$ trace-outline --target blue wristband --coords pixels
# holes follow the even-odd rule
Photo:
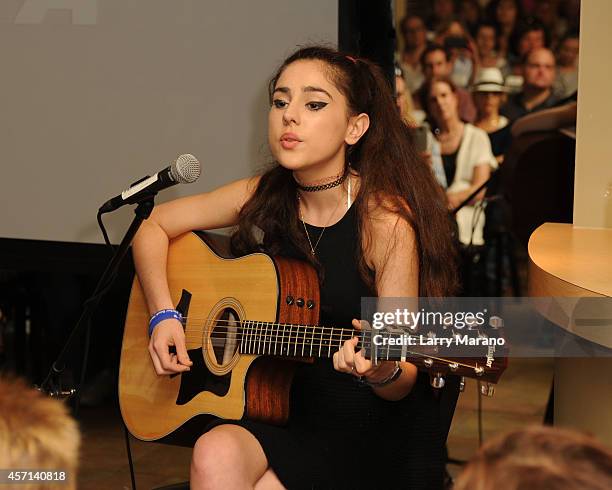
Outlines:
[[[150,338],[155,327],[162,321],[168,319],[173,318],[183,323],[183,318],[180,312],[174,309],[165,309],[159,311],[152,315],[149,321],[149,328],[148,330]]]

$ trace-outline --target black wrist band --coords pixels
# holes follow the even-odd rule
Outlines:
[[[361,381],[366,384],[374,388],[383,387],[388,385],[394,382],[400,377],[402,373],[402,369],[400,366],[398,361],[396,361],[395,368],[391,375],[386,378],[382,380],[377,382],[373,382],[369,381],[366,377],[363,377]]]

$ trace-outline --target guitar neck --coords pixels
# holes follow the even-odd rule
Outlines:
[[[295,357],[312,357],[331,358],[335,352],[341,348],[344,342],[354,337],[360,338],[356,350],[363,349],[366,358],[370,359],[396,361],[409,361],[415,357],[425,357],[415,349],[408,350],[406,342],[401,345],[385,342],[385,346],[378,346],[373,340],[372,332],[368,330],[358,330],[351,328],[327,327],[312,325],[305,325],[252,321],[242,321],[241,326],[241,340],[239,350],[241,354],[250,354]],[[393,333],[384,333],[384,337],[399,340],[417,336],[412,335]]]
[[[451,342],[425,338],[421,335],[391,332],[384,332],[346,328],[253,321],[246,320],[235,324],[235,335],[240,353],[286,357],[312,357],[329,358],[342,347],[344,342],[356,336],[360,339],[355,349],[363,349],[365,357],[375,362],[384,361],[407,361],[415,364],[420,369],[437,374],[446,372],[463,376],[473,377],[496,383],[506,366],[505,348],[488,345],[471,347],[452,347]],[[460,357],[455,356],[461,351]],[[473,353],[469,355],[468,348]]]
[[[239,351],[243,354],[250,354],[295,357],[332,357],[337,350],[342,347],[343,343],[355,336],[359,336],[361,332],[351,328],[326,327],[309,325],[300,325],[246,320],[241,322],[240,343]]]

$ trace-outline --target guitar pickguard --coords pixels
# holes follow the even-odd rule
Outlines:
[[[183,405],[187,403],[197,395],[202,392],[210,392],[218,396],[225,396],[229,389],[231,381],[231,372],[224,375],[218,376],[211,373],[206,366],[204,360],[201,349],[192,349],[188,351],[189,356],[193,363],[191,370],[180,375],[181,379],[180,387],[176,402],[177,405]]]
[[[193,363],[190,371],[186,372],[181,375],[181,381],[179,390],[176,401],[176,405],[184,405],[190,401],[201,392],[210,392],[218,396],[225,396],[229,389],[231,381],[231,373],[219,376],[211,373],[206,366],[201,349],[189,349],[188,354]],[[189,311],[192,295],[190,291],[182,288],[181,297],[176,308],[182,314],[184,318],[188,318]]]

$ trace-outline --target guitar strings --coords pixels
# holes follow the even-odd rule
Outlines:
[[[275,346],[281,345],[282,349],[294,347],[294,348],[303,347],[311,347],[311,351],[319,347],[322,349],[328,349],[332,348],[336,349],[342,347],[339,345],[334,345],[330,343],[317,343],[292,341],[282,342],[272,344],[271,340],[264,340],[252,339],[250,342],[247,338],[246,342],[240,342],[241,339],[236,339],[236,345],[245,349],[269,351]],[[394,346],[386,347],[378,349],[382,357],[388,354],[401,354],[404,350],[398,346]],[[232,341],[226,342],[226,339],[218,337],[211,340],[210,343],[213,347],[225,347],[225,345],[233,343]],[[359,349],[370,349],[374,344],[367,342],[361,342],[355,347]],[[421,352],[422,355],[434,358],[433,353]],[[479,357],[477,356],[459,356],[462,357]],[[416,352],[405,350],[406,353]],[[205,344],[200,344],[203,348]]]
[[[285,323],[274,322],[259,320],[232,320],[220,318],[215,320],[208,317],[196,317],[191,316],[182,318],[186,321],[191,320],[197,322],[206,320],[205,324],[209,325],[215,322],[230,324],[234,324],[241,327],[250,326],[256,327],[257,326],[266,326],[301,327],[331,329],[342,330],[340,329],[349,330],[353,330],[366,332],[371,330],[365,329],[356,329],[353,327],[348,327],[328,326],[318,325],[296,324],[284,322]],[[439,327],[442,328],[450,328],[449,326]]]
[[[280,351],[286,350],[285,356],[291,356],[290,350],[293,346],[293,356],[297,356],[299,347],[302,356],[306,348],[310,348],[310,352],[317,348],[321,351],[328,350],[328,356],[332,356],[329,349],[334,348],[334,352],[341,347],[340,343],[356,336],[361,340],[357,347],[361,349],[368,349],[375,345],[383,352],[380,357],[382,361],[388,356],[401,357],[402,347],[389,345],[381,346],[374,344],[371,340],[372,330],[359,330],[347,327],[328,327],[317,325],[307,325],[249,320],[247,321],[218,319],[205,322],[202,330],[186,332],[186,341],[200,341],[206,332],[215,330],[215,327],[229,327],[234,329],[235,339],[238,349],[261,351],[265,355],[279,350],[275,348],[280,344]],[[433,356],[428,353],[405,351],[406,355],[425,357],[442,362],[446,364],[453,363],[473,370],[479,364],[472,365]],[[226,333],[212,333],[208,336],[213,347],[225,347],[228,338]],[[398,335],[397,332],[380,332],[383,336]],[[305,337],[307,333],[312,333],[312,341],[306,341]],[[410,338],[417,338],[416,334],[405,334]],[[185,320],[189,319],[198,321],[197,317],[185,317]],[[324,338],[325,330],[329,331]],[[277,332],[272,331],[277,326]],[[320,335],[319,340],[314,335]],[[240,352],[245,355],[249,352]],[[290,327],[288,332],[285,327]],[[279,328],[283,327],[282,333]],[[338,346],[334,345],[338,341]],[[271,328],[272,332],[267,331]]]
[[[289,336],[263,335],[242,335],[236,334],[235,338],[245,342],[285,343],[301,345],[320,345],[338,342],[342,342],[355,338],[355,336],[323,337],[308,339],[310,338],[298,337],[297,335]],[[389,349],[402,349],[402,345],[382,345],[374,343],[369,338],[361,337],[356,337],[360,340],[359,345],[376,345],[380,350]],[[201,335],[194,335],[186,336],[185,338],[195,342],[204,338],[224,340],[232,337],[220,334],[207,336]]]
[[[367,336],[355,335],[340,335],[324,336],[320,335],[314,336],[307,336],[301,335],[297,332],[292,335],[277,335],[273,333],[263,333],[235,332],[234,336],[248,342],[257,342],[261,341],[270,342],[285,342],[294,343],[301,341],[306,344],[313,344],[317,345],[321,343],[343,342],[356,337],[360,339],[360,343],[366,342],[370,345],[375,345],[382,349],[392,348],[396,347],[401,349],[401,345],[397,346],[388,344],[384,345],[373,343],[371,339]],[[192,341],[197,341],[203,338],[220,339],[225,339],[231,336],[221,333],[213,333],[207,336],[203,333],[191,332],[184,337]]]
[[[415,357],[425,357],[432,360],[436,361],[440,361],[446,363],[455,363],[459,366],[467,367],[470,368],[474,367],[478,367],[478,363],[476,366],[457,361],[454,359],[450,360],[442,357],[433,356],[430,354],[422,352],[410,351],[405,351],[406,357],[410,356]],[[242,354],[265,355],[271,353],[263,348],[263,352],[259,353],[239,352]],[[293,355],[290,352],[285,354],[290,357],[298,356],[298,352],[294,351]],[[391,352],[390,350],[389,352],[380,356],[380,360],[384,360]],[[394,354],[402,354],[401,350],[399,351],[393,351]],[[304,357],[318,357],[320,356],[308,355],[304,355]],[[221,345],[216,347],[222,347]],[[398,356],[392,356],[395,357],[400,357]]]
[[[333,333],[339,334],[343,331],[349,331],[361,333],[372,333],[372,330],[357,329],[350,327],[330,327],[318,325],[312,325],[298,324],[270,322],[250,320],[246,321],[218,319],[219,320],[210,320],[202,324],[206,327],[202,331],[207,331],[218,326],[229,326],[246,331],[262,331],[276,327],[283,327],[283,331],[287,331],[285,327],[289,327],[289,330],[296,329],[314,330],[315,331],[320,330],[324,331],[329,330]],[[399,332],[385,332],[380,334],[399,334]],[[204,320],[204,318],[200,318],[188,317],[192,320]],[[403,334],[414,336],[418,334],[401,333]]]
[[[230,327],[235,329],[244,336],[253,337],[274,337],[276,338],[285,337],[285,334],[289,337],[302,335],[304,338],[308,333],[314,338],[315,335],[324,335],[326,330],[330,331],[326,338],[343,338],[349,334],[348,338],[372,335],[374,333],[369,330],[359,330],[347,327],[327,327],[315,325],[307,325],[283,323],[253,322],[249,321],[249,323],[237,321],[220,319],[205,322],[203,329],[195,331],[189,329],[185,332],[186,336],[197,337],[201,337],[204,333],[215,330],[215,327]],[[406,336],[409,338],[417,338],[417,334],[407,333],[389,332],[385,331],[378,334],[384,336],[397,335]],[[225,333],[220,333],[216,335],[225,337]],[[274,333],[274,327],[278,328]],[[279,327],[283,327],[282,332]],[[289,326],[289,330],[285,329]],[[304,329],[303,333],[300,329]]]
[[[352,327],[329,327],[318,325],[310,325],[259,321],[251,320],[246,321],[218,319],[219,320],[210,320],[204,323],[204,328],[200,331],[205,332],[212,330],[219,326],[229,326],[247,332],[263,332],[271,328],[277,327],[277,331],[280,335],[280,327],[283,327],[283,332],[287,332],[287,327],[289,327],[289,332],[293,333],[295,328],[299,332],[302,327],[306,331],[310,330],[315,332],[328,330],[334,335],[345,335],[348,331],[360,334],[372,334],[373,330],[363,329],[356,329]],[[400,332],[396,331],[388,332],[389,331],[379,332],[383,335],[407,335],[410,337],[415,337],[419,334],[409,333],[404,329]],[[188,317],[193,320],[205,320],[202,318]]]
[[[371,331],[368,329],[363,329],[359,330],[352,327],[325,326],[321,325],[315,325],[297,324],[282,322],[284,323],[259,320],[245,320],[235,319],[235,320],[219,318],[215,320],[210,318],[210,316],[204,317],[185,316],[183,319],[185,324],[189,319],[195,322],[207,320],[203,323],[209,325],[215,322],[221,323],[234,324],[242,327],[247,326],[256,326],[260,325],[291,327],[324,328],[322,329],[335,329],[339,330],[342,329],[346,330],[350,329],[364,332]],[[452,325],[442,325],[438,328],[447,329],[452,328]],[[437,325],[428,325],[432,327]]]
[[[303,328],[305,332],[309,330],[319,334],[329,331],[333,335],[339,335],[343,336],[350,332],[363,332],[350,327],[328,327],[316,325],[311,325],[250,321],[246,322],[242,321],[218,319],[204,322],[204,328],[197,331],[196,336],[203,332],[214,331],[215,327],[224,326],[231,327],[240,330],[248,335],[256,335],[256,331],[262,333],[270,328],[277,327],[277,333],[280,337],[286,333],[289,335],[295,331]],[[186,336],[195,332],[186,331]],[[282,335],[280,329],[282,326]]]
[[[245,345],[249,348],[254,348],[258,345],[269,346],[281,344],[291,346],[327,346],[336,344],[340,347],[339,343],[354,338],[354,335],[339,335],[323,337],[308,336],[300,335],[301,332],[296,332],[290,335],[277,335],[274,333],[258,332],[234,332],[235,340],[240,342],[241,345]],[[373,342],[369,335],[356,335],[360,341],[358,346],[362,348],[369,348],[373,346],[377,347],[379,351],[400,352],[404,349],[402,345],[392,345],[388,344],[382,345]],[[196,343],[204,338],[211,339],[214,346],[219,346],[224,345],[229,336],[223,333],[213,334],[205,337],[204,333],[199,333],[191,332],[191,334],[186,336],[186,340]]]
[[[304,325],[304,331],[299,330],[303,327],[297,327],[288,331],[285,330],[269,331],[268,326],[264,329],[259,328],[255,329],[243,328],[240,331],[238,326],[231,326],[237,329],[233,333],[236,337],[240,336],[244,340],[251,342],[257,342],[261,341],[270,342],[276,339],[284,342],[285,337],[289,343],[294,343],[298,340],[302,340],[308,344],[313,342],[315,343],[341,341],[348,340],[355,337],[371,342],[372,332],[368,331],[348,330],[343,332],[342,329],[337,328],[333,331],[326,334],[323,328],[315,327],[310,327],[310,332]],[[211,329],[206,328],[198,331],[187,331],[185,334],[186,339],[194,340],[198,340],[205,336]],[[228,333],[222,332],[216,332],[213,325],[212,333],[207,337],[227,339]],[[383,338],[398,335],[392,332],[383,332],[376,335],[382,335]],[[401,349],[401,346],[396,346],[388,344],[381,346],[377,343],[377,347],[382,347],[383,349],[397,347]],[[419,338],[416,334],[401,334],[407,338],[412,339]],[[233,334],[230,330],[229,335]]]
[[[259,323],[262,326],[295,327],[318,328],[329,330],[357,330],[352,327],[342,327],[315,325],[296,324],[288,323],[272,322],[253,320],[231,320],[219,318],[215,320],[208,317],[194,317],[191,316],[182,318],[186,321],[191,320],[195,322],[207,320],[203,324],[209,326],[215,324],[217,325],[223,323],[241,327],[242,328],[257,327]]]
[[[418,357],[431,359],[433,361],[438,361],[447,365],[450,364],[457,364],[458,367],[463,367],[472,370],[483,366],[479,366],[478,363],[472,364],[467,364],[464,362],[457,361],[455,358],[449,359],[433,356],[431,354],[413,351],[406,351],[405,353],[406,357]],[[329,352],[327,356],[323,355],[305,355],[303,352],[299,353],[295,349],[292,355],[288,349],[284,354],[284,356],[291,357],[331,357]],[[382,354],[378,359],[382,361],[388,360],[389,356],[394,357],[401,357],[402,352],[401,349],[399,350],[388,351],[386,354]],[[238,352],[241,354],[260,355],[273,354],[269,348],[267,353],[265,347],[261,353]],[[302,345],[306,346],[312,344],[305,344],[297,343],[290,346],[298,346]],[[225,345],[221,345],[213,343],[213,347],[225,347]],[[368,346],[359,346],[366,349]],[[486,370],[491,371],[491,366]],[[280,355],[283,355],[281,348]],[[326,349],[329,346],[325,346]]]
[[[313,357],[312,350],[319,346],[319,352],[327,347],[328,351],[328,356],[319,354],[315,357],[328,357],[331,356],[330,348],[333,347],[336,353],[336,346],[329,344],[315,344],[317,343],[290,341],[288,339],[286,348],[284,346],[285,342],[281,341],[280,355],[286,349],[285,356],[291,357],[300,355],[304,357]],[[271,354],[272,350],[277,351],[276,349],[272,349],[271,340],[267,340],[258,338],[250,338],[245,344],[237,343],[238,350],[243,347],[247,350],[260,350],[263,352],[248,353],[250,352],[239,352],[243,354],[262,355]],[[427,353],[412,351],[406,351],[404,354],[408,357],[417,357],[428,358],[435,361],[436,360],[445,364],[456,364],[459,366],[470,369],[474,369],[479,367],[478,362],[474,365],[468,364],[452,359],[441,358]],[[386,360],[390,357],[401,357],[402,353],[402,348],[398,346],[388,346],[382,349],[386,353],[381,353],[380,360]],[[226,343],[225,341],[226,337],[216,337],[211,341],[212,347],[225,347]],[[364,342],[357,346],[362,349],[367,349],[374,345],[370,342]],[[310,351],[311,355],[305,355],[304,351],[306,347],[311,347]],[[295,347],[292,355],[290,351],[291,347]],[[302,346],[302,351],[298,353],[299,346]],[[207,347],[202,344],[202,348]],[[279,345],[276,342],[275,347]],[[260,345],[252,345],[258,343]],[[264,344],[268,342],[267,346]]]

